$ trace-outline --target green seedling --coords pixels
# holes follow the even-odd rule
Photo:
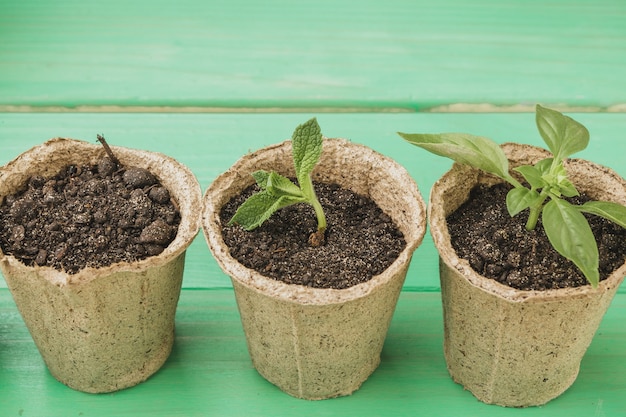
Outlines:
[[[326,218],[322,207],[315,193],[311,177],[311,173],[321,157],[323,139],[317,120],[313,118],[296,128],[292,136],[292,151],[296,175],[299,186],[295,184],[289,179],[273,171],[269,172],[262,170],[257,171],[252,174],[261,191],[248,198],[238,209],[228,224],[239,224],[246,230],[253,230],[262,224],[280,209],[298,203],[309,203],[314,209],[316,214],[318,227],[316,232],[311,235],[309,242],[314,246],[320,246],[324,241],[324,233],[327,227]]]
[[[546,235],[556,251],[571,261],[581,270],[592,287],[597,288],[599,281],[599,256],[597,244],[588,222],[582,213],[587,213],[600,216],[626,228],[626,206],[611,202],[590,201],[581,205],[573,205],[562,197],[574,197],[579,194],[575,186],[568,178],[563,162],[569,156],[586,148],[589,141],[589,132],[583,125],[560,112],[536,105],[536,123],[540,134],[553,157],[541,160],[533,166],[527,165],[514,168],[529,185],[525,186],[513,177],[509,170],[508,159],[498,144],[487,138],[459,133],[427,134],[413,134],[399,133],[399,135],[410,143],[433,153],[482,170],[498,176],[513,186],[506,198],[506,203],[509,214],[513,217],[528,208],[527,231],[535,228],[540,215]]]

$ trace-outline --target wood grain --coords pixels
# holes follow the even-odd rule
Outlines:
[[[544,406],[526,409],[508,409],[482,404],[448,377],[441,347],[442,323],[439,293],[402,292],[383,351],[381,365],[356,393],[349,397],[315,402],[295,399],[285,394],[259,376],[251,365],[232,290],[184,290],[177,315],[177,335],[173,353],[162,369],[147,381],[135,387],[112,394],[92,395],[76,392],[57,382],[47,371],[7,291],[3,288],[0,292],[0,406],[3,416],[46,417],[89,416],[198,416],[221,415],[237,416],[340,415],[410,415],[448,417],[480,415],[484,417],[510,415],[558,417],[621,416],[625,406],[623,392],[626,385],[626,338],[621,320],[626,312],[626,295],[618,294],[583,361],[580,374],[574,385],[560,397]]]
[[[287,0],[208,2],[193,0],[168,1],[24,0],[0,4],[0,104],[5,110],[23,106],[30,110],[49,105],[72,109],[87,106],[200,107],[218,109],[307,109],[421,111],[434,107],[462,103],[487,103],[491,105],[561,104],[599,109],[624,109],[626,49],[626,3],[620,0],[539,0],[523,1],[482,0],[469,2],[462,0],[315,1],[293,2]]]

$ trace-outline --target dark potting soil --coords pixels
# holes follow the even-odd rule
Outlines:
[[[27,265],[49,266],[73,274],[86,267],[101,267],[124,261],[131,262],[161,253],[175,237],[180,223],[180,214],[170,198],[169,191],[160,184],[155,176],[145,169],[126,166],[120,167],[107,157],[103,157],[96,166],[68,166],[53,178],[32,177],[19,193],[6,197],[0,206],[0,247],[4,253],[12,255]]]
[[[312,248],[307,239],[317,228],[317,220],[313,209],[307,204],[298,204],[281,209],[261,226],[253,231],[246,231],[238,225],[225,226],[247,197],[259,190],[256,185],[249,187],[241,194],[230,200],[221,210],[222,234],[232,256],[245,266],[257,271],[265,276],[291,284],[298,284],[316,288],[327,288],[344,289],[369,280],[390,266],[406,246],[403,234],[392,221],[371,199],[354,193],[335,184],[314,183],[317,195],[324,209],[327,219],[326,242],[321,246]]]
[[[587,284],[587,280],[574,263],[564,258],[553,249],[545,233],[540,219],[535,230],[527,232],[525,225],[528,215],[528,209],[512,218],[508,213],[505,201],[506,195],[510,188],[507,184],[499,184],[492,187],[480,186],[475,188],[466,202],[447,218],[448,226],[452,245],[458,256],[468,261],[473,269],[482,275],[514,288],[522,290],[541,290],[583,286]],[[616,269],[623,264],[626,258],[626,230],[615,224],[600,217],[584,214],[589,222],[597,242],[600,256],[600,280],[605,279]],[[582,195],[568,200],[575,204],[581,204],[590,199]]]

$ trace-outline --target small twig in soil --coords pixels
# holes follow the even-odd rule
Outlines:
[[[112,151],[110,147],[106,141],[103,135],[98,134],[97,136],[97,140],[102,144],[105,150],[105,151],[113,163],[114,162],[117,166],[121,165],[120,161],[117,158]]]

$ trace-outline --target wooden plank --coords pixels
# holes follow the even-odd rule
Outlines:
[[[0,164],[4,164],[29,148],[55,136],[62,136],[94,141],[97,133],[103,133],[112,144],[151,150],[168,154],[190,167],[205,190],[216,176],[227,169],[241,156],[248,152],[289,138],[295,127],[315,115],[311,114],[69,114],[0,114]],[[534,124],[534,116],[530,114],[320,114],[318,120],[324,133],[331,137],[345,137],[368,146],[394,159],[407,168],[417,183],[424,199],[428,198],[430,187],[451,165],[449,161],[431,155],[407,144],[396,135],[395,131],[424,132],[461,131],[489,137],[500,142],[515,141],[540,145],[541,141]],[[626,147],[621,135],[626,129],[626,114],[578,114],[572,115],[590,128],[592,139],[589,146],[580,156],[613,168],[626,177],[626,167],[623,163]],[[230,281],[221,271],[210,254],[203,237],[199,235],[190,248],[186,261],[186,271],[183,284],[185,288],[230,287]],[[437,256],[429,233],[416,252],[404,287],[419,289],[439,289]],[[4,280],[0,280],[0,287],[5,287]]]
[[[227,108],[301,108],[349,110],[375,109],[418,110],[458,103],[488,103],[494,105],[545,103],[624,110],[626,49],[626,3],[621,0],[556,0],[508,1],[420,0],[291,2],[286,0],[209,2],[198,0],[166,1],[24,0],[0,3],[0,104],[4,110],[45,106],[72,108],[87,106],[122,106]]]
[[[285,394],[259,376],[250,363],[232,290],[183,290],[177,316],[177,334],[174,351],[162,369],[147,381],[133,388],[111,394],[93,395],[76,392],[57,382],[47,371],[6,289],[1,289],[0,295],[0,408],[3,416],[45,417],[90,416],[186,416],[227,415],[237,416],[346,415],[375,416],[386,415],[455,416],[502,416],[504,412],[517,416],[545,417],[621,416],[626,408],[626,398],[623,394],[626,383],[626,337],[622,324],[626,308],[626,294],[619,294],[614,301],[582,363],[580,375],[572,387],[560,397],[544,406],[525,409],[507,409],[482,404],[449,378],[442,353],[442,322],[439,293],[402,292],[384,349],[380,367],[353,396],[316,402],[295,399]]]

